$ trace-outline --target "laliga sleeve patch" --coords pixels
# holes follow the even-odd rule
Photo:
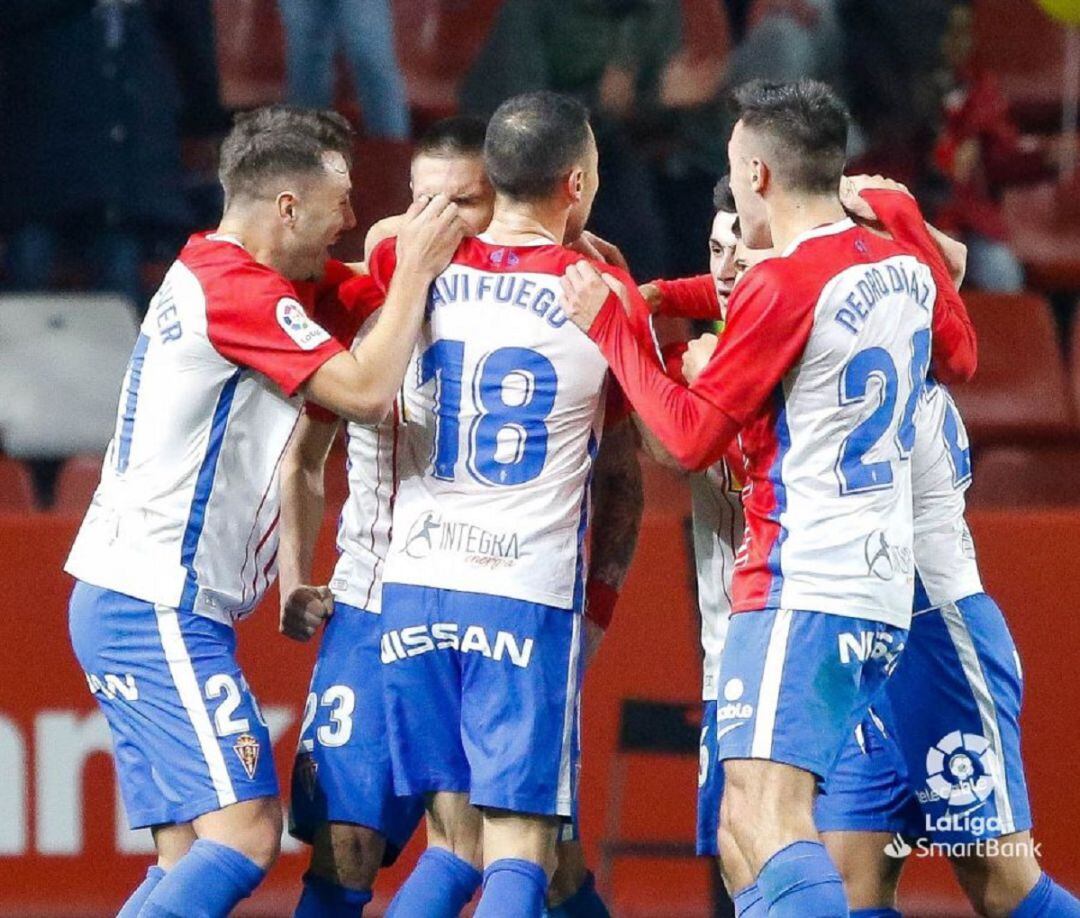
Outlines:
[[[277,321],[284,332],[294,341],[297,346],[306,351],[313,350],[330,340],[330,336],[324,329],[309,318],[301,304],[295,298],[283,297],[277,302],[276,313]]]

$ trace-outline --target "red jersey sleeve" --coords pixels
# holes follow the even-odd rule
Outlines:
[[[326,282],[330,279],[329,273],[320,287],[313,318],[344,348],[350,351],[360,329],[372,314],[380,308],[386,296],[369,274],[355,274],[346,267],[345,274],[338,274],[336,286]],[[338,416],[328,409],[313,402],[305,402],[304,411],[315,420],[325,423],[332,423],[338,420]]]
[[[902,192],[886,190],[872,190],[860,192],[887,230],[897,241],[914,248],[930,267],[937,289],[937,295],[932,318],[932,371],[936,380],[947,385],[969,381],[974,374],[977,364],[976,333],[965,306],[954,284],[940,252],[926,228],[924,219],[914,199]]]
[[[721,316],[720,304],[712,277],[708,273],[689,278],[674,280],[658,280],[651,282],[659,289],[661,297],[658,313],[668,317],[707,320],[719,320]]]
[[[370,274],[378,286],[385,294],[389,287],[396,265],[396,248],[397,236],[386,238],[376,245],[370,255],[367,263]]]
[[[616,297],[610,297],[588,332],[600,347],[638,414],[680,464],[700,471],[722,458],[737,433],[756,412],[801,355],[812,327],[814,302],[807,296],[802,304],[784,292],[792,286],[776,276],[780,270],[765,263],[749,273],[736,290],[729,307],[729,322],[718,348],[698,379],[688,388],[670,379],[635,339]]]
[[[298,297],[298,289],[273,271],[251,263],[229,271],[212,287],[205,288],[206,298],[207,334],[212,345],[223,357],[239,366],[252,369],[268,377],[289,397],[325,362],[343,350],[342,346],[310,316]]]

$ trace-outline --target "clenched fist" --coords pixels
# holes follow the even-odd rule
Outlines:
[[[293,589],[282,602],[279,629],[282,634],[295,640],[305,642],[310,639],[322,624],[333,612],[333,595],[328,587],[303,585]]]

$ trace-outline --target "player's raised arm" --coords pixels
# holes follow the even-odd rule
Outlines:
[[[430,283],[447,265],[464,234],[464,227],[455,207],[443,194],[414,203],[406,213],[397,241],[397,266],[380,316],[370,333],[349,353],[340,354],[330,359],[314,373],[302,388],[305,397],[350,420],[365,424],[379,423],[390,410],[412,353],[424,310]]]
[[[955,265],[946,263],[945,255],[955,259],[961,255],[956,243],[943,251],[930,232],[914,199],[903,190],[883,190],[866,187],[859,194],[868,203],[885,228],[895,239],[916,249],[930,268],[938,291],[933,314],[933,348],[931,368],[937,381],[947,384],[966,382],[973,376],[977,365],[977,347],[975,330],[957,288]]]

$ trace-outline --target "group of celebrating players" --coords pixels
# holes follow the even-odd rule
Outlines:
[[[963,507],[971,469],[963,423],[945,387],[975,372],[975,337],[960,297],[965,249],[927,225],[907,191],[885,179],[843,178],[848,118],[827,86],[808,81],[742,86],[710,240],[711,275],[636,285],[616,249],[583,230],[600,182],[587,111],[570,97],[538,92],[508,99],[486,124],[458,117],[433,126],[412,159],[413,206],[370,230],[363,264],[331,261],[327,249],[352,226],[349,127],[334,114],[275,106],[240,117],[221,150],[226,209],[218,229],[191,237],[151,302],[128,368],[102,478],[65,568],[77,579],[69,610],[74,651],[110,726],[129,823],[152,830],[159,859],[119,912],[120,916],[223,916],[255,889],[278,855],[283,822],[267,727],[236,661],[234,628],[280,575],[282,632],[302,641],[323,630],[292,773],[290,831],[313,847],[296,916],[359,916],[376,879],[426,817],[427,848],[387,911],[390,916],[456,916],[482,887],[476,916],[606,916],[576,838],[580,689],[631,562],[642,506],[638,447],[691,473],[704,659],[698,853],[717,857],[739,916],[896,916],[896,887],[909,839],[947,843],[958,878],[977,912],[997,916],[1078,916],[1080,903],[1038,867],[1019,746],[1020,662],[1000,610],[983,591]],[[338,524],[339,559],[328,586],[316,585],[311,567],[324,512],[323,469],[342,420],[347,425],[349,494]],[[658,345],[657,315],[716,321],[719,334]]]

